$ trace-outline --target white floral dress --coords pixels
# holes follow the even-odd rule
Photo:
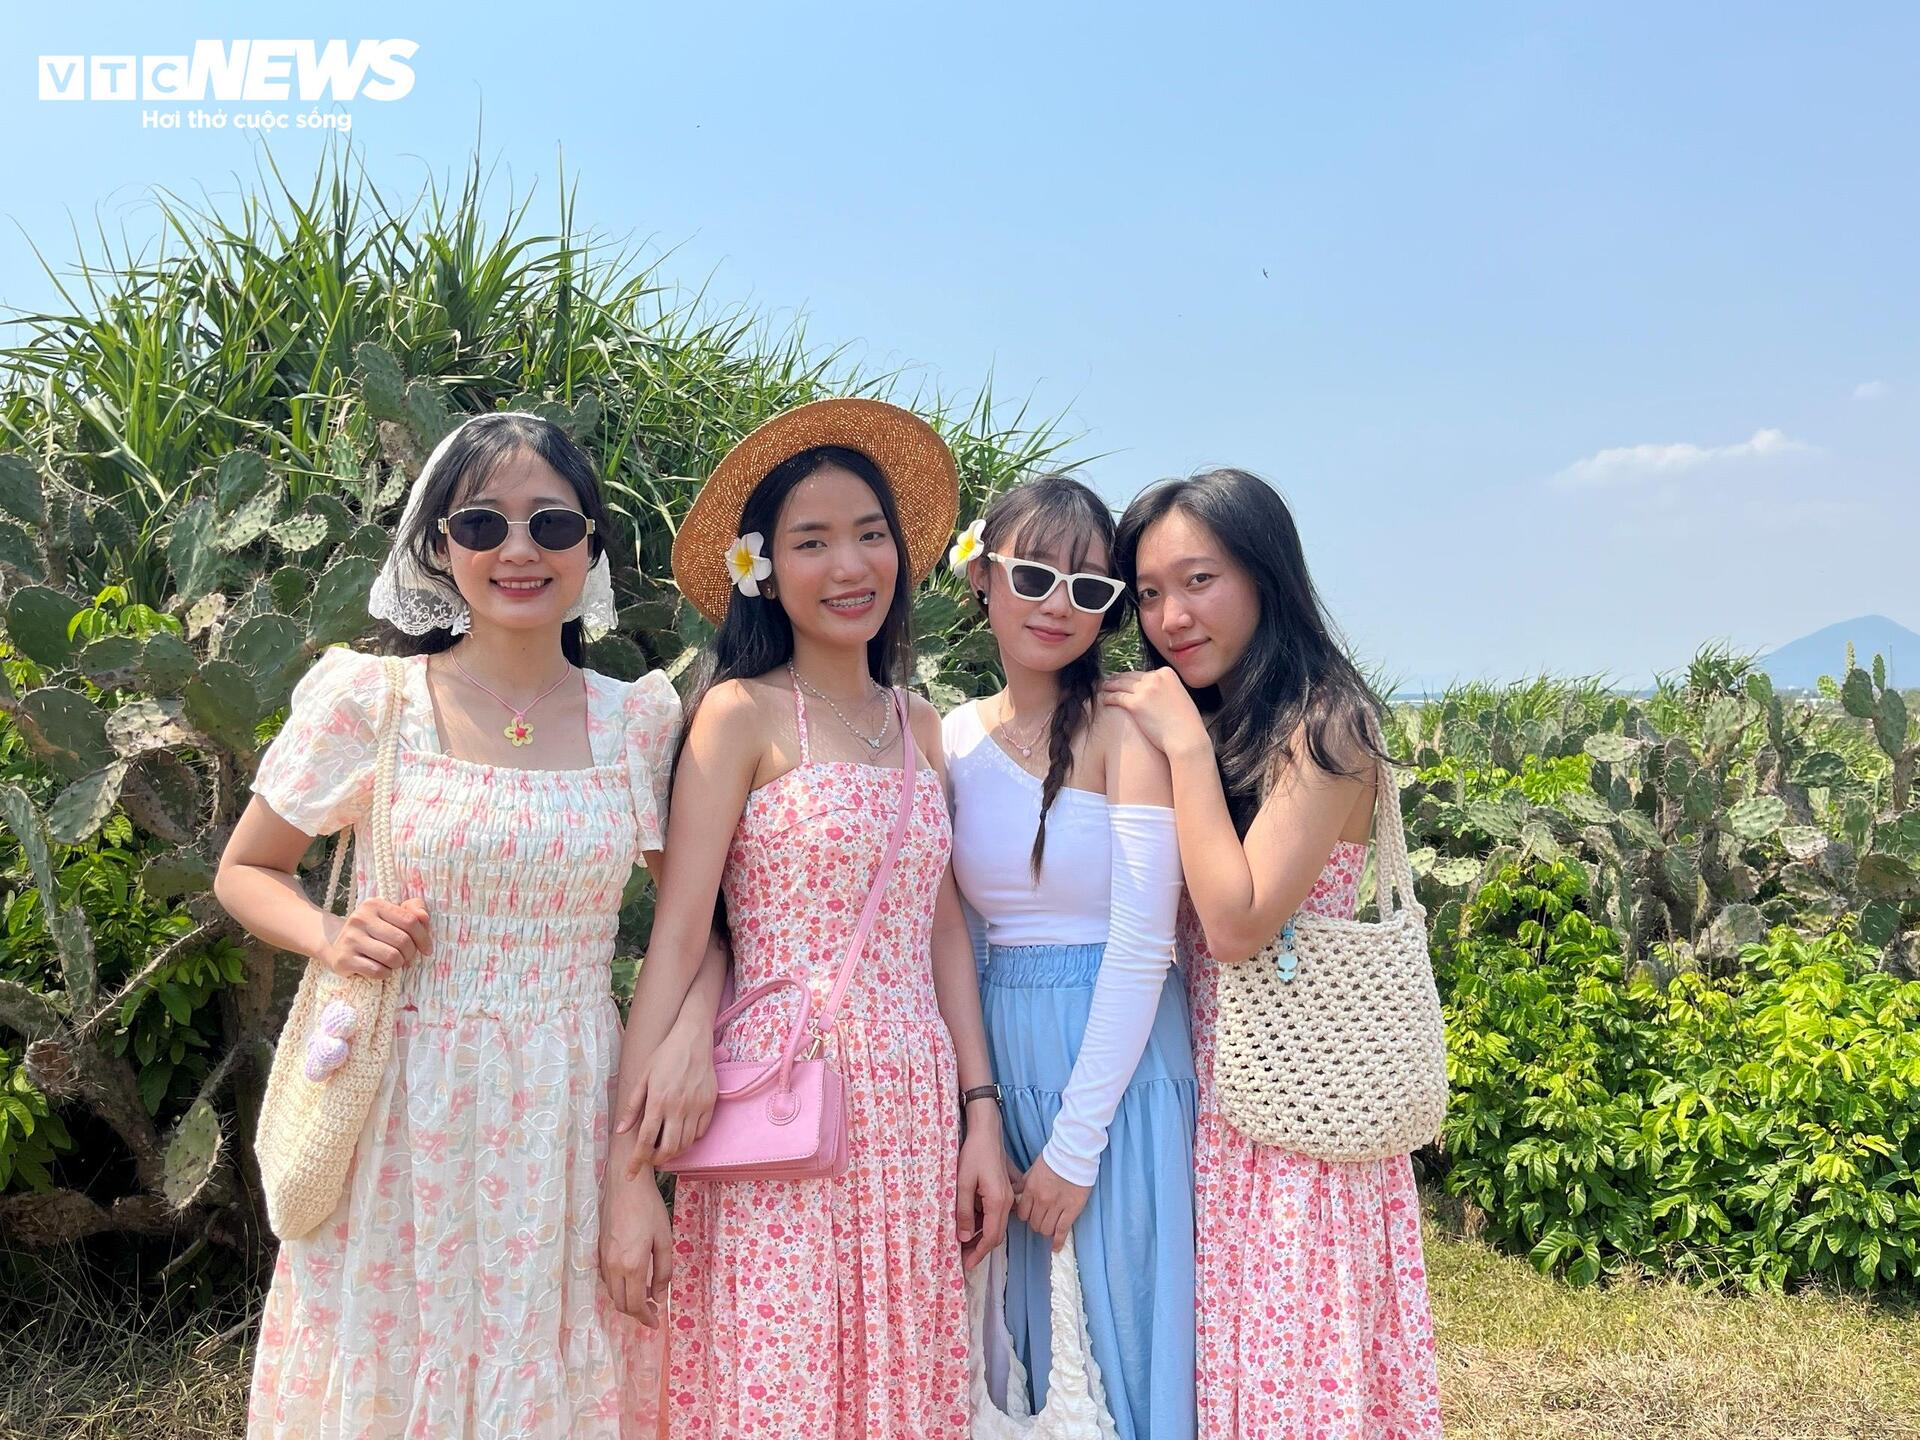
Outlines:
[[[310,1236],[282,1244],[262,1323],[248,1426],[250,1437],[514,1437],[518,1440],[604,1440],[654,1433],[659,1358],[650,1333],[612,1307],[597,1270],[599,1190],[622,1033],[609,982],[619,900],[634,865],[662,843],[669,762],[681,712],[673,688],[658,671],[630,684],[587,672],[591,768],[530,771],[461,760],[440,752],[422,656],[407,661],[393,809],[394,854],[405,892],[426,899],[433,951],[408,968],[392,1057],[362,1134],[346,1192],[332,1217]],[[290,719],[259,764],[253,789],[283,818],[309,834],[361,825],[370,812],[376,727],[386,687],[381,659],[338,648],[327,652],[295,689]],[[356,842],[356,879],[363,894],[372,868]]]

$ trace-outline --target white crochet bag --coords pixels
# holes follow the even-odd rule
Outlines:
[[[1004,1321],[1006,1258],[1004,1246],[995,1250],[969,1275],[971,1440],[1117,1440],[1117,1431],[1107,1409],[1099,1368],[1092,1353],[1072,1235],[1051,1257],[1050,1280],[1051,1355],[1047,1402],[1039,1416],[1029,1414],[1027,1377]],[[1003,1388],[1008,1403],[1004,1410],[992,1397],[994,1388]]]
[[[1447,1085],[1443,1021],[1429,953],[1425,912],[1416,900],[1394,774],[1385,763],[1379,769],[1374,824],[1379,921],[1337,918],[1300,911],[1258,956],[1219,967],[1215,1079],[1221,1113],[1238,1131],[1257,1142],[1328,1161],[1376,1160],[1412,1152],[1435,1138],[1445,1113]]]
[[[282,1241],[306,1235],[328,1218],[342,1195],[360,1135],[390,1056],[400,996],[400,980],[341,976],[309,960],[274,1054],[258,1122],[255,1147],[272,1230]],[[391,804],[399,723],[402,661],[386,658],[387,693],[378,732],[375,779],[367,824],[373,850],[374,894],[392,901],[400,896],[391,836]],[[336,889],[345,837],[336,847],[328,897]]]

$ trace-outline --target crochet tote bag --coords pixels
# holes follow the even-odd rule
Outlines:
[[[360,1134],[391,1053],[401,982],[339,975],[310,959],[274,1053],[254,1142],[272,1230],[282,1241],[306,1235],[331,1215],[343,1191]],[[397,870],[392,849],[391,810],[400,709],[401,661],[386,658],[387,693],[378,731],[375,780],[367,827],[373,847],[374,894],[391,900],[398,897]],[[336,888],[345,839],[336,850],[329,892]]]
[[[1006,1254],[1004,1246],[995,1249],[969,1276],[971,1440],[1117,1440],[1117,1431],[1107,1409],[1100,1371],[1092,1353],[1072,1236],[1050,1258],[1050,1312],[1052,1347],[1047,1402],[1038,1416],[1029,1414],[1027,1377],[1004,1321]],[[991,1392],[1003,1379],[1008,1407],[1001,1409]]]
[[[1425,912],[1416,900],[1394,773],[1380,765],[1373,829],[1380,918],[1371,922],[1298,912],[1260,954],[1219,968],[1215,1079],[1221,1112],[1231,1125],[1253,1141],[1328,1161],[1378,1160],[1414,1151],[1435,1138],[1446,1109],[1447,1085],[1443,1021],[1428,948]]]

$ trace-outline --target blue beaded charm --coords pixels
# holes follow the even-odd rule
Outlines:
[[[1291,983],[1296,979],[1298,959],[1293,949],[1296,928],[1291,920],[1283,928],[1280,937],[1282,947],[1275,958],[1278,978],[1284,983]]]

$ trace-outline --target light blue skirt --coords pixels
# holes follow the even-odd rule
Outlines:
[[[1092,1196],[1073,1228],[1090,1336],[1114,1421],[1122,1440],[1189,1440],[1195,1433],[1195,1378],[1193,1148],[1197,1090],[1183,977],[1172,968],[1163,987],[1148,1044],[1113,1117]],[[1022,1170],[1031,1165],[1047,1143],[1082,1038],[1104,944],[991,947],[983,976],[983,1006],[994,1074],[1003,1091],[1006,1147]],[[1035,1409],[1044,1404],[1050,1350],[1049,1243],[1013,1219],[1008,1233],[1007,1327],[1032,1384]]]

